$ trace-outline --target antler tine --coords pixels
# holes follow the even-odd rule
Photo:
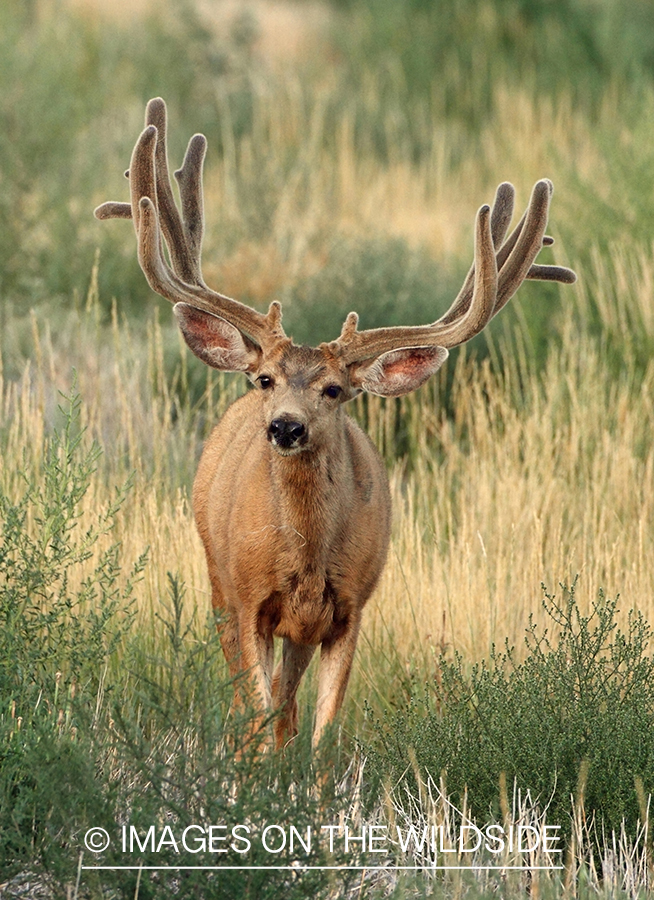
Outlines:
[[[533,266],[534,261],[544,243],[552,243],[551,239],[546,241],[545,230],[547,223],[550,202],[553,191],[553,183],[548,179],[543,179],[534,186],[528,207],[518,226],[502,248],[501,253],[504,259],[497,259],[500,272],[495,313],[499,312],[515,293],[524,280],[528,278],[536,279],[555,280],[571,283],[577,278],[572,271],[563,267],[544,266]]]
[[[161,217],[149,194],[145,192],[136,205],[137,212],[135,218],[138,223],[138,253],[139,263],[152,289],[173,303],[185,302],[192,306],[220,316],[261,345],[285,337],[281,324],[280,304],[272,303],[267,316],[237,301],[213,291],[200,278],[200,284],[187,284],[167,263],[162,252],[161,231],[163,230]],[[156,157],[153,147],[152,131],[157,132],[152,124],[144,131],[135,148],[132,159],[136,190],[151,187],[155,180]]]
[[[491,212],[491,231],[493,246],[497,249],[501,247],[513,214],[515,194],[515,190],[512,184],[508,182],[503,182],[498,186]],[[449,310],[436,321],[445,324],[451,322],[466,312],[471,302],[474,288],[475,268],[474,262],[468,273],[460,291]]]
[[[160,216],[157,209],[159,199],[156,182],[156,152],[158,132],[155,124],[149,124],[141,134],[135,145],[132,155],[129,172],[132,216],[138,241],[138,255],[139,263],[152,289],[173,303],[189,300],[189,292],[192,286],[185,283],[170,267],[165,260],[162,251]]]
[[[515,192],[513,186],[507,181],[498,186],[492,210],[491,227],[500,277],[500,286],[495,314],[503,307],[520,285],[520,280],[507,296],[508,271],[504,268],[522,233],[529,210],[534,201],[533,193],[529,206],[508,238],[502,243],[509,225],[513,210]],[[528,269],[527,274],[522,276],[522,280],[547,280],[570,284],[577,280],[573,271],[565,267],[533,264],[533,260],[541,247],[537,247],[532,259],[532,264]],[[474,283],[474,264],[473,264],[456,299],[447,313],[438,319],[439,323],[448,323],[465,313],[471,300]],[[553,237],[543,234],[540,246],[551,246],[554,242]],[[553,189],[552,183],[544,178],[549,185],[550,199]],[[547,220],[547,211],[545,211],[545,224]]]
[[[143,195],[151,198],[159,212],[162,230],[171,255],[172,267],[187,284],[203,284],[200,268],[200,253],[203,229],[202,208],[202,170],[207,140],[201,135],[196,135],[190,140],[182,169],[176,176],[183,174],[180,190],[184,222],[180,216],[171,190],[167,154],[167,113],[165,103],[162,98],[154,98],[147,103],[145,117],[145,130],[134,148],[129,170],[125,173],[130,180],[132,203],[106,202],[95,210],[96,218],[132,218],[138,235],[138,204]],[[152,138],[151,126],[155,127],[155,168],[143,154]],[[146,131],[150,137],[144,145],[142,138]]]
[[[550,265],[545,265],[533,264],[528,273],[525,280],[555,281],[564,284],[573,284],[576,280],[576,275],[574,271],[566,267]],[[547,245],[545,240],[543,244]]]
[[[153,152],[153,145],[156,138],[156,128],[149,126],[142,132],[133,150],[129,169],[124,173],[130,180],[131,203],[108,201],[95,208],[94,216],[101,220],[115,218],[132,219],[138,237],[139,221],[138,202],[141,196],[149,196],[156,201],[156,189],[154,179],[154,169],[152,163],[147,163],[147,154]],[[146,164],[142,165],[143,156],[145,151]]]
[[[182,221],[173,196],[170,180],[167,153],[167,115],[165,103],[162,98],[154,98],[148,102],[146,109],[145,124],[156,126],[157,132],[155,162],[156,205],[158,210],[163,234],[170,252],[173,269],[186,284],[203,285],[199,264],[199,253],[194,253],[188,241],[188,230]],[[203,145],[190,154],[192,138],[184,162],[187,167],[186,177],[184,180],[185,194],[182,198],[182,207],[193,208],[194,227],[195,231],[199,230],[199,242],[193,241],[197,248],[201,247],[203,227],[202,217],[202,205],[193,195],[193,189],[201,191],[202,179],[202,168],[206,143],[204,136],[199,136]],[[189,184],[191,188],[191,197],[186,196]],[[197,170],[191,174],[187,171],[195,166]],[[197,217],[198,207],[200,212],[200,219],[198,224]]]
[[[328,346],[348,362],[369,358],[390,350],[404,347],[439,346],[450,348],[465,342],[480,332],[492,317],[498,313],[527,278],[572,283],[576,280],[575,272],[564,267],[535,265],[534,261],[542,246],[554,243],[545,233],[550,199],[554,187],[549,180],[544,179],[535,184],[527,210],[509,237],[504,241],[513,210],[514,192],[513,186],[505,182],[498,187],[490,217],[488,207],[482,207],[478,213],[475,243],[475,260],[454,303],[444,315],[431,325],[376,329],[356,332],[356,320],[350,313],[339,339]]]
[[[343,358],[346,364],[354,361],[373,357],[390,350],[405,347],[440,346],[446,348],[456,346],[471,338],[482,330],[493,315],[497,290],[497,271],[491,227],[491,208],[486,205],[481,207],[477,214],[475,238],[475,266],[474,287],[471,299],[465,312],[451,322],[439,322],[432,325],[382,328],[356,332],[358,317],[352,313],[348,315],[339,339],[326,345],[334,354]]]
[[[179,170],[173,172],[178,183],[182,205],[182,214],[184,230],[187,244],[197,266],[199,283],[203,283],[201,272],[201,252],[204,228],[202,176],[204,159],[206,154],[207,144],[205,136],[201,134],[195,134],[189,142],[182,166]]]
[[[503,243],[513,215],[515,199],[515,190],[513,186],[510,182],[503,182],[497,188],[491,214],[491,232],[493,239],[493,244],[495,248],[500,248]]]
[[[138,239],[140,232],[140,209],[139,202],[142,197],[149,197],[154,204],[158,201],[155,176],[155,163],[154,159],[157,135],[157,128],[153,125],[148,125],[140,135],[134,147],[131,158],[128,173],[130,189],[132,216],[135,231]]]
[[[133,218],[137,236],[139,263],[152,289],[173,303],[183,302],[223,318],[262,347],[286,338],[281,323],[281,306],[274,301],[265,315],[237,301],[215,292],[206,286],[202,277],[200,263],[203,232],[202,169],[206,148],[206,140],[203,135],[195,135],[189,143],[182,168],[175,173],[179,183],[182,206],[182,217],[175,203],[169,179],[165,136],[166,126],[166,108],[163,100],[157,98],[149,102],[146,113],[146,127],[137,141],[132,154],[129,172],[131,204],[111,202],[104,203],[94,211],[97,218]],[[172,268],[163,256],[162,233],[170,253]]]
[[[132,219],[132,210],[131,203],[120,202],[116,201],[107,201],[97,207],[94,211],[95,217],[101,220],[115,218]]]
[[[498,284],[498,275],[492,230],[492,216],[490,208],[486,205],[481,207],[477,215],[475,241],[474,285],[471,299],[466,311],[450,321],[434,323],[431,327],[438,339],[435,343],[447,348],[455,346],[471,338],[481,331],[491,319],[494,313]]]

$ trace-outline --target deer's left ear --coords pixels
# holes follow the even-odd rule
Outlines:
[[[414,391],[429,379],[440,367],[448,356],[448,350],[440,346],[403,348],[386,352],[375,359],[352,363],[349,367],[350,380],[352,388],[383,396],[400,396]]]

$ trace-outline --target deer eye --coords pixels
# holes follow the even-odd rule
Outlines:
[[[324,390],[324,394],[332,399],[336,399],[342,392],[342,388],[338,385],[328,385]]]
[[[262,375],[257,378],[258,385],[264,390],[271,388],[274,384],[273,380],[270,376]]]

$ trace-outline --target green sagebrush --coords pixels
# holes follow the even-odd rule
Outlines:
[[[451,659],[442,654],[435,662],[434,677],[427,682],[407,681],[403,700],[380,721],[380,736],[369,749],[369,772],[374,772],[378,783],[394,783],[405,778],[413,785],[417,773],[409,757],[414,752],[419,770],[437,780],[443,775],[448,793],[456,803],[466,795],[469,809],[484,822],[489,815],[501,821],[501,783],[514,784],[547,812],[548,822],[559,824],[564,835],[570,836],[573,803],[582,804],[587,821],[594,817],[599,847],[605,834],[619,833],[623,819],[631,836],[643,814],[643,795],[651,794],[654,784],[654,660],[650,653],[651,628],[638,612],[630,612],[626,633],[617,628],[616,617],[618,599],[607,599],[601,592],[589,616],[582,615],[576,603],[574,582],[560,600],[546,593],[543,603],[553,629],[541,631],[532,621],[527,629],[525,661],[517,663],[513,649],[493,650],[488,661],[468,668],[458,653]]]
[[[97,686],[104,663],[129,627],[129,608],[136,580],[145,566],[146,553],[136,562],[126,580],[121,583],[122,568],[119,544],[113,542],[99,549],[99,539],[110,533],[127,488],[117,490],[114,504],[98,513],[95,522],[86,529],[80,523],[80,503],[91,483],[100,451],[98,445],[84,446],[84,432],[79,427],[80,397],[73,391],[62,410],[64,426],[45,442],[40,472],[23,471],[24,491],[17,499],[0,490],[1,535],[0,540],[0,689],[3,699],[17,706],[13,714],[22,716],[24,723],[32,714],[32,701],[38,698],[53,700],[60,679]]]
[[[138,866],[200,866],[225,864],[225,857],[193,842],[189,851],[180,844],[185,827],[203,828],[247,824],[257,836],[268,823],[306,835],[306,828],[338,820],[340,807],[323,776],[324,791],[315,790],[315,770],[307,740],[300,740],[283,755],[262,754],[263,735],[253,727],[251,710],[229,711],[233,690],[225,671],[213,618],[186,613],[184,586],[178,576],[169,575],[169,589],[151,630],[138,625],[131,609],[147,554],[126,566],[120,545],[110,541],[125,490],[118,491],[114,505],[98,512],[91,525],[81,525],[82,503],[95,478],[100,449],[88,443],[79,422],[80,397],[73,391],[62,409],[63,426],[45,441],[41,458],[24,471],[22,496],[14,497],[0,487],[0,879],[10,893],[28,881],[47,896],[134,897],[202,896],[206,898],[232,896],[261,898],[323,896],[333,882],[333,875],[321,870],[307,872],[251,870],[240,866],[287,865],[299,855],[289,850],[272,855],[255,839],[246,857],[232,853],[235,870],[139,872]],[[83,841],[89,828],[104,828],[113,841],[103,854],[92,854]],[[338,864],[339,854],[328,857],[315,841],[309,853],[299,850],[303,864]],[[81,865],[136,865],[136,870],[82,871]],[[138,835],[131,854],[123,852],[122,826]],[[324,773],[340,768],[339,760],[326,754]],[[354,876],[346,872],[337,876],[345,887]],[[178,842],[165,841],[167,825]]]

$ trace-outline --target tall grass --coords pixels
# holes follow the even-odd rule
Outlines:
[[[29,471],[36,491],[44,483],[61,394],[80,387],[79,425],[102,449],[75,508],[79,534],[91,533],[111,513],[112,529],[97,535],[97,554],[68,566],[65,589],[80,597],[118,547],[125,566],[109,568],[126,607],[115,615],[116,643],[94,646],[105,682],[87,678],[83,704],[106,711],[106,731],[75,737],[69,683],[50,670],[38,687],[62,721],[31,696],[43,742],[18,744],[15,707],[0,711],[3,734],[38,768],[61,738],[76,761],[89,801],[109,817],[170,776],[181,786],[188,758],[194,786],[205,784],[208,759],[227,773],[210,798],[218,815],[228,777],[256,792],[235,761],[206,749],[207,734],[225,751],[229,684],[210,626],[207,574],[188,499],[202,440],[245,384],[205,369],[188,354],[163,305],[150,294],[135,260],[133,228],[126,222],[97,223],[90,216],[96,202],[127,197],[125,170],[147,98],[161,93],[169,103],[171,163],[181,160],[184,142],[196,129],[207,132],[205,277],[210,285],[261,308],[281,298],[288,332],[313,343],[336,336],[345,312],[357,308],[365,326],[431,320],[447,307],[470,263],[475,210],[504,178],[515,182],[522,207],[535,180],[546,175],[556,183],[550,226],[557,244],[544,255],[577,268],[578,286],[525,285],[499,319],[418,393],[395,402],[363,397],[351,406],[382,452],[390,473],[394,512],[392,547],[380,587],[370,602],[343,719],[338,772],[353,760],[347,787],[364,778],[353,755],[353,737],[367,743],[377,718],[392,717],[458,651],[463,675],[507,640],[518,668],[529,656],[524,628],[551,626],[539,587],[574,581],[579,615],[588,615],[600,589],[618,600],[615,622],[627,632],[630,609],[654,623],[653,389],[653,89],[645,6],[598,3],[596,18],[574,2],[507,5],[459,0],[449,6],[376,0],[283,8],[295,24],[293,45],[271,39],[268,5],[253,5],[257,18],[176,0],[124,16],[119,4],[43,2],[0,8],[0,293],[0,487],[7,509],[20,508]],[[601,890],[587,850],[593,839],[576,806],[569,880]],[[624,834],[622,855],[605,855],[604,876],[638,858],[631,895],[646,883],[647,837]],[[305,729],[290,776],[270,763],[268,786],[310,773],[306,742],[314,701],[312,671],[301,696]],[[98,793],[90,758],[111,784],[136,784],[110,808]],[[110,680],[125,714],[121,735],[129,760],[114,747],[115,708],[103,700]],[[59,878],[71,888],[77,857],[67,848]],[[431,887],[483,893],[494,885],[446,882]],[[35,542],[43,524],[32,510],[23,525]],[[148,563],[133,586],[129,568],[147,549]],[[412,785],[420,794],[439,773],[421,771]],[[384,882],[379,888],[429,892],[425,885]],[[144,802],[139,814],[161,816],[170,793],[159,806]],[[640,782],[640,821],[654,785]],[[360,799],[342,815],[360,823]],[[302,815],[317,808],[301,788]],[[23,871],[32,851],[21,843]],[[130,484],[117,510],[117,488]],[[202,732],[201,711],[213,724]]]
[[[530,616],[539,634],[552,623],[541,604],[538,583],[582,573],[576,597],[580,616],[589,611],[598,586],[625,595],[615,619],[627,632],[630,607],[652,619],[652,509],[647,488],[652,475],[650,378],[636,382],[632,365],[618,383],[601,361],[601,342],[566,326],[544,372],[537,372],[517,341],[513,362],[494,374],[492,366],[459,356],[453,383],[454,420],[436,402],[447,387],[447,378],[398,404],[373,401],[356,408],[390,463],[395,522],[389,565],[369,609],[344,716],[343,752],[348,758],[351,737],[372,741],[371,723],[410,702],[418,724],[427,712],[418,699],[421,681],[438,682],[439,667],[458,649],[462,680],[471,661],[488,657],[492,644],[513,643],[512,663],[519,666],[529,649],[522,639]],[[87,437],[105,440],[105,454],[88,462],[84,491],[75,494],[77,534],[90,536],[112,509],[113,529],[96,537],[98,556],[78,558],[60,583],[71,595],[88,596],[99,563],[118,546],[126,562],[149,554],[140,582],[130,588],[129,565],[115,570],[116,596],[133,597],[131,606],[108,611],[117,624],[117,643],[97,645],[102,657],[77,691],[67,674],[66,652],[80,657],[74,643],[61,644],[68,614],[79,631],[98,627],[94,605],[55,607],[32,627],[60,628],[51,637],[51,672],[26,681],[34,695],[44,693],[38,678],[46,677],[47,710],[57,707],[58,670],[69,692],[110,718],[119,728],[131,755],[105,771],[147,799],[148,778],[171,780],[182,790],[182,759],[205,767],[204,738],[175,732],[188,703],[220,706],[219,727],[224,728],[228,690],[224,663],[205,618],[209,608],[204,560],[188,504],[188,484],[202,435],[239,386],[222,378],[217,391],[209,372],[201,401],[191,404],[183,371],[187,359],[175,332],[152,317],[142,332],[116,320],[109,328],[98,324],[98,305],[92,295],[88,307],[69,318],[69,333],[77,338],[60,357],[37,314],[32,321],[33,359],[20,380],[4,382],[0,487],[8,503],[21,504],[27,482],[39,486],[39,470],[47,480],[49,435],[55,421],[56,385],[69,389],[73,362],[80,387],[91,399],[78,408]],[[66,841],[63,819],[45,836],[39,865],[60,865],[58,878],[72,878],[69,859],[57,857],[51,842]],[[304,772],[314,687],[309,680],[302,693],[304,730],[297,763]],[[599,865],[591,833],[581,824],[575,866]],[[14,734],[17,714],[26,728],[27,694],[17,685],[6,722]],[[111,820],[89,772],[80,784],[91,810]],[[70,732],[37,720],[37,747],[45,748],[42,726],[56,743]],[[34,766],[50,765],[24,732],[22,747]],[[38,543],[45,519],[41,513],[27,518],[24,526]],[[628,831],[623,855],[604,857],[621,871],[636,835]],[[58,800],[37,786],[29,789],[45,811]],[[73,751],[77,765],[101,746],[83,744]],[[85,729],[85,714],[72,704],[70,727]],[[134,821],[145,822],[162,811],[147,802]],[[68,814],[82,826],[93,818],[73,803]],[[131,476],[132,486],[116,510],[116,487]],[[569,321],[583,310],[584,294],[579,291]],[[538,701],[539,679],[530,678],[531,699]],[[509,710],[494,708],[501,729]],[[4,589],[12,589],[12,570],[6,570]],[[5,520],[2,535],[10,540],[10,519]],[[326,815],[324,806],[301,815]],[[169,576],[181,572],[186,589]],[[84,654],[92,653],[92,642],[83,639]],[[161,802],[170,804],[174,796],[165,790]],[[405,457],[396,460],[400,437]],[[159,767],[163,754],[173,769]],[[588,669],[590,693],[597,687]],[[299,777],[288,759],[290,777]],[[194,819],[192,804],[183,815]]]
[[[489,365],[477,371],[460,364],[453,386],[454,421],[434,413],[424,398],[416,401],[415,420],[423,431],[414,471],[408,483],[396,485],[397,540],[381,593],[389,607],[393,631],[405,635],[413,620],[421,633],[462,649],[466,655],[478,656],[506,637],[518,645],[527,615],[537,601],[538,583],[553,585],[580,572],[582,591],[591,597],[598,586],[623,593],[625,606],[640,609],[651,618],[653,513],[651,489],[654,462],[650,437],[652,427],[651,366],[645,378],[634,381],[627,369],[622,380],[610,377],[602,349],[570,326],[564,333],[562,349],[552,350],[544,373],[523,372],[521,401],[512,395],[519,377],[519,366],[507,367],[503,376],[493,375]],[[399,604],[392,599],[403,582],[405,602]]]
[[[388,565],[367,616],[366,633],[373,646],[389,644],[402,660],[446,644],[463,652],[467,658],[480,658],[505,638],[519,648],[530,611],[538,615],[540,582],[553,586],[580,573],[579,600],[584,610],[599,588],[624,595],[624,605],[654,620],[654,507],[652,503],[652,366],[642,376],[634,355],[622,360],[624,373],[617,378],[606,362],[605,341],[576,328],[588,298],[581,288],[568,301],[569,310],[543,370],[537,369],[524,344],[524,333],[507,334],[502,371],[459,355],[450,389],[445,377],[402,401],[383,402],[372,398],[354,408],[390,462],[395,529]],[[151,561],[138,613],[153,621],[159,597],[166,593],[166,569],[181,570],[192,594],[205,604],[207,588],[203,557],[188,502],[188,491],[203,437],[226,405],[244,387],[235,379],[216,379],[189,360],[176,332],[153,316],[143,329],[115,316],[113,326],[98,325],[94,300],[85,311],[70,315],[56,351],[47,324],[34,317],[32,362],[20,381],[5,382],[3,480],[10,492],[20,484],[15,462],[38,451],[38,441],[56,404],[56,390],[67,389],[74,366],[84,398],[83,419],[91,434],[106,447],[101,476],[86,498],[90,513],[109,504],[113,487],[133,473],[134,486],[116,534],[126,548],[150,547]],[[601,265],[597,307],[611,309],[604,336],[624,306]],[[639,305],[632,292],[629,308],[643,341],[648,333],[647,277],[642,273]],[[196,377],[199,398],[194,402],[187,384]],[[450,417],[442,400],[447,389],[454,416]]]
[[[350,26],[337,29],[352,45],[339,51],[326,28],[314,62],[280,67],[265,54],[266,41],[242,28],[232,7],[203,19],[192,3],[173,0],[148,18],[97,18],[45,1],[31,14],[16,3],[3,5],[3,97],[0,163],[5,209],[0,267],[5,299],[21,309],[48,298],[69,306],[75,293],[84,295],[96,247],[101,246],[100,288],[105,315],[114,296],[135,316],[149,297],[134,258],[131,235],[121,222],[95,226],[88,211],[106,198],[126,196],[125,170],[146,99],[160,93],[169,102],[171,160],[180,161],[185,140],[197,129],[208,134],[206,277],[227,292],[264,306],[273,296],[285,300],[289,324],[303,337],[330,338],[338,317],[320,323],[330,334],[317,333],[305,304],[322,294],[316,281],[326,269],[322,295],[333,287],[333,268],[346,267],[337,308],[349,298],[371,325],[378,321],[376,288],[390,257],[415,272],[404,317],[442,309],[467,267],[471,254],[474,211],[504,178],[514,181],[523,207],[533,182],[546,174],[556,182],[552,219],[558,260],[587,260],[594,244],[606,251],[615,239],[646,246],[654,222],[648,200],[652,170],[648,127],[654,102],[646,64],[625,89],[621,66],[607,62],[597,73],[597,99],[589,105],[552,56],[545,55],[540,75],[556,75],[557,90],[533,90],[533,82],[507,71],[502,32],[491,29],[483,46],[490,59],[480,69],[451,65],[432,48],[429,54],[433,84],[438,86],[439,68],[457,73],[451,93],[478,101],[477,88],[491,94],[487,113],[474,125],[463,125],[453,110],[428,103],[420,90],[410,102],[386,97],[376,73],[380,55],[368,57],[356,35],[395,16],[383,2],[384,15],[369,15],[361,4],[348,13]],[[526,31],[508,31],[525,67],[529,65],[528,41],[561,37],[557,16],[568,3],[543,6],[543,20],[535,23],[525,8],[515,15]],[[482,2],[475,10],[475,26],[451,42],[452,52],[478,54],[475,29],[501,15]],[[473,5],[462,0],[424,31],[423,40],[443,40]],[[551,334],[550,317],[527,295],[528,322],[540,353]],[[428,14],[424,9],[414,19],[407,5],[407,32],[392,26],[399,41]],[[372,249],[369,280],[355,260]],[[431,294],[426,286],[433,282],[431,257],[442,273]],[[307,14],[306,41],[317,41]],[[547,314],[557,305],[556,292],[548,294]],[[381,154],[374,134],[384,134],[385,151]],[[66,109],[51,98],[68,97]],[[259,29],[267,26],[264,4]],[[295,21],[305,21],[299,5]]]

